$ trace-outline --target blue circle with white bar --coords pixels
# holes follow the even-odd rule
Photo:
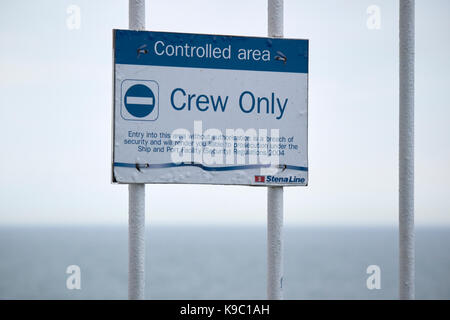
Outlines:
[[[143,118],[147,116],[154,110],[155,106],[155,96],[151,89],[145,85],[141,84],[137,84],[130,87],[127,91],[124,98],[124,104],[128,112],[133,116],[137,118]]]

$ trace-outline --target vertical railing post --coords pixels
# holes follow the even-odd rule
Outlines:
[[[399,57],[400,61],[399,70],[400,89],[399,98],[399,299],[414,299],[415,295],[415,254],[414,231],[414,76],[415,38],[415,0],[400,0],[399,39]]]
[[[267,196],[267,272],[267,298],[272,300],[279,299],[283,299],[283,292],[282,288],[283,284],[283,241],[282,237],[283,221],[283,186],[269,186]],[[268,0],[268,37],[283,37],[283,0]]]
[[[129,184],[129,259],[128,282],[128,298],[131,300],[145,299],[145,184]],[[145,0],[129,0],[129,29],[136,30],[145,30]]]
[[[267,297],[271,300],[279,300],[283,299],[283,252],[283,241],[282,237],[283,219],[283,187],[273,187],[268,187],[267,200],[268,215],[267,222],[267,253],[268,257],[267,259],[268,263],[267,288]]]

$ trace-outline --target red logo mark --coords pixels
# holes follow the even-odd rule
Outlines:
[[[255,182],[265,182],[265,176],[255,176]]]

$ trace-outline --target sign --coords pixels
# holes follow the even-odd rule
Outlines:
[[[171,183],[249,185],[263,186],[268,185],[308,185],[308,143],[307,139],[308,117],[308,40],[191,34],[124,30],[113,30],[114,73],[112,179],[116,183]]]

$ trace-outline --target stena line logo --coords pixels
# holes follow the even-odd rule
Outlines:
[[[305,178],[301,177],[294,176],[284,177],[279,177],[268,175],[269,176],[264,176],[254,175],[255,183],[266,183],[264,182],[271,183],[301,183],[301,184],[305,183]]]
[[[265,181],[265,176],[259,176],[255,175],[255,182],[257,182],[264,183]]]

